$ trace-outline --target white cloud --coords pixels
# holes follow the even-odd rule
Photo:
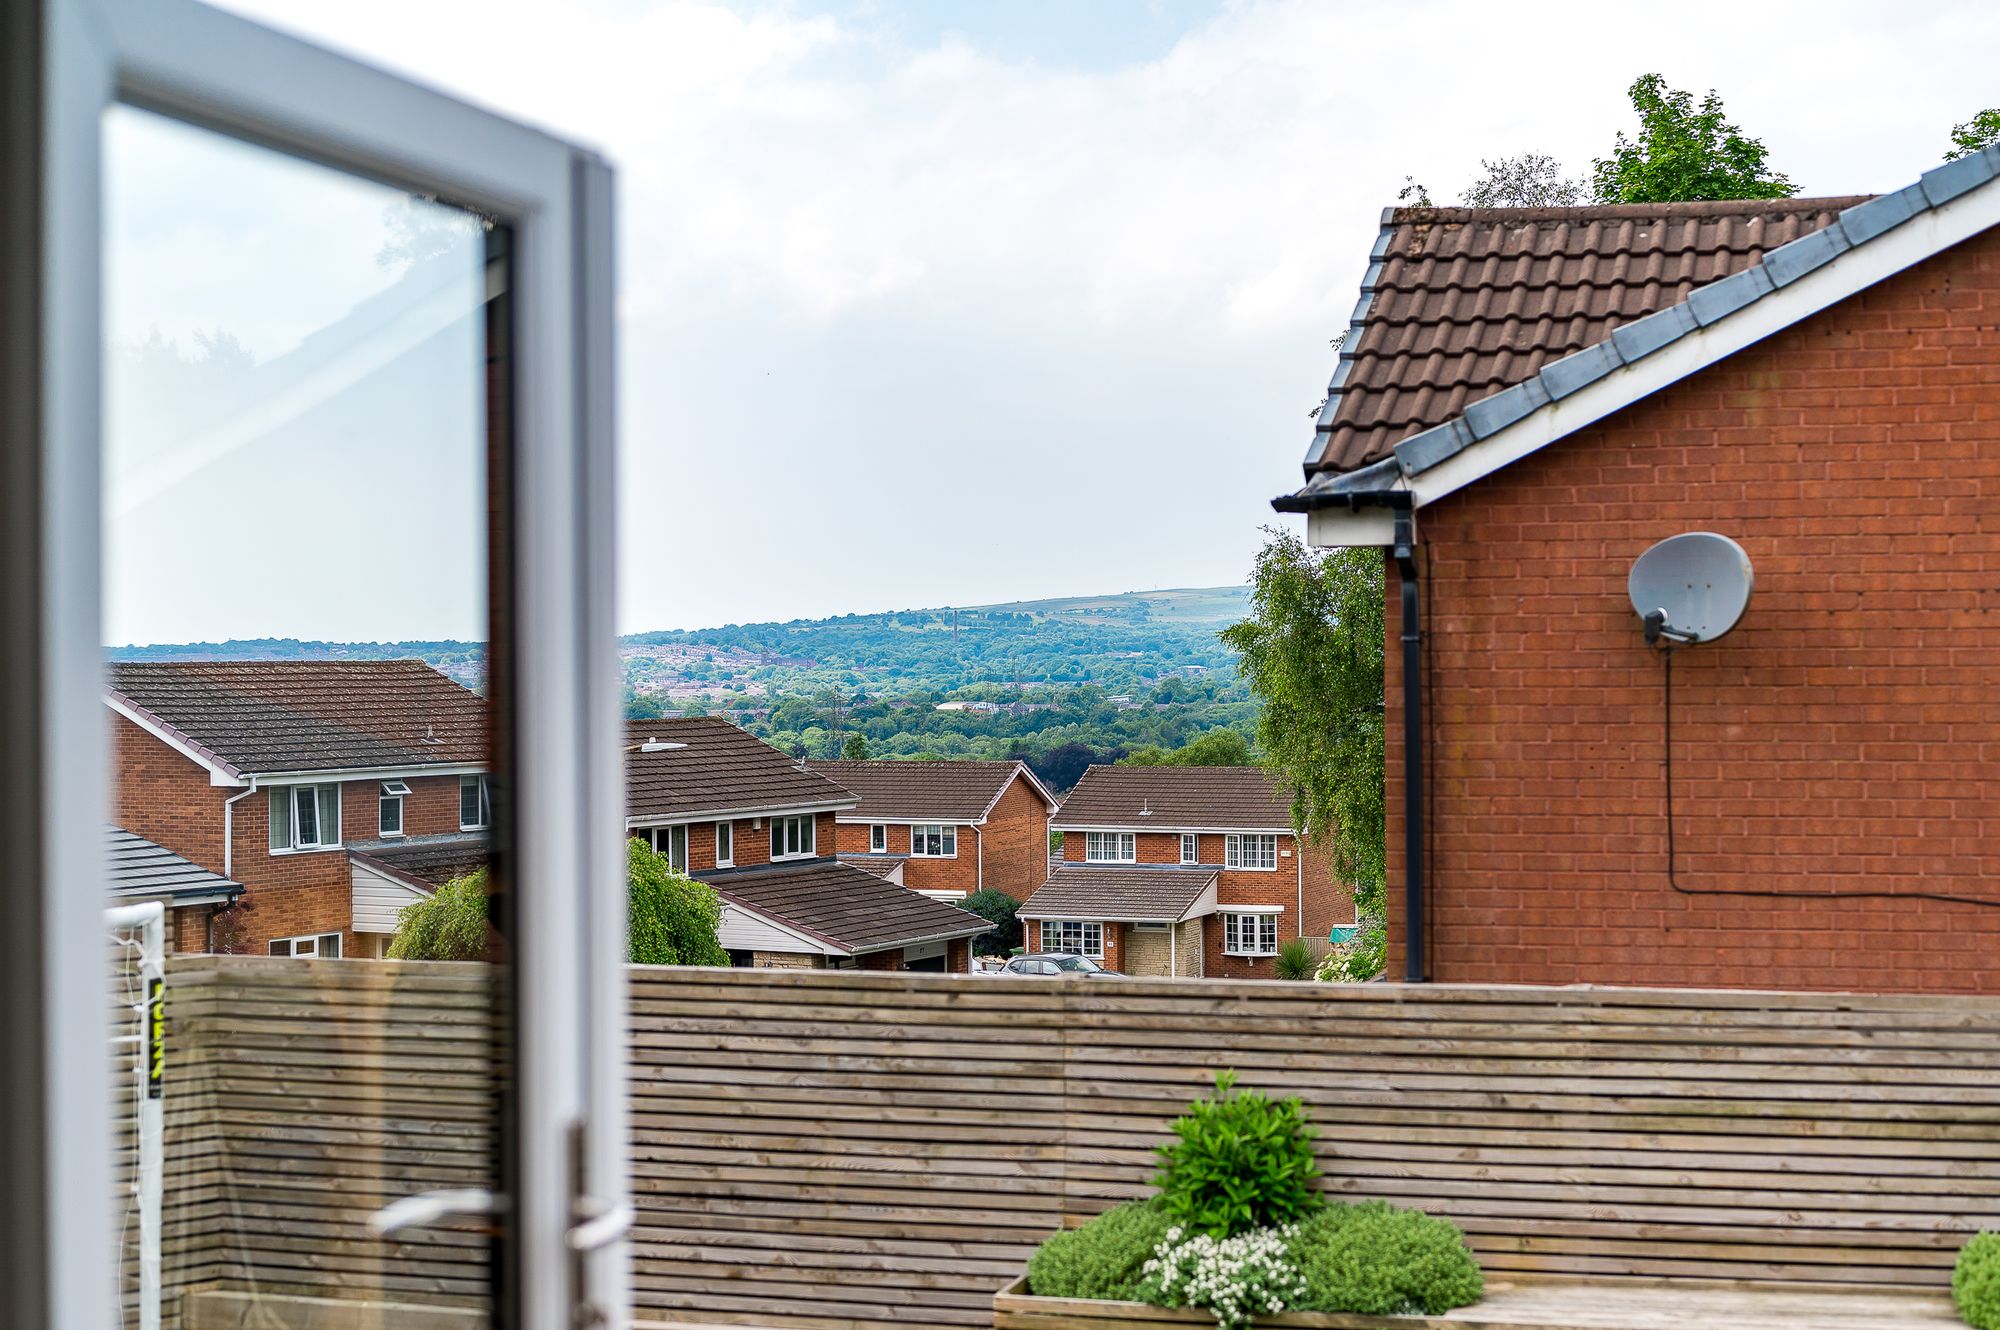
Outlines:
[[[242,7],[604,148],[621,168],[626,519],[622,622],[630,628],[1225,580],[1244,574],[1271,496],[1289,485],[1381,210],[1409,172],[1448,199],[1487,156],[1549,150],[1580,172],[1628,119],[1622,89],[1641,71],[1723,93],[1731,112],[1810,193],[1894,188],[1939,158],[1949,125],[1993,100],[1988,54],[2000,39],[2000,11],[1984,6],[1676,7],[1565,5],[1248,3],[1229,5],[1159,57],[1099,70],[993,57],[963,38],[910,48],[869,22],[793,7],[740,9],[704,4],[243,0]]]

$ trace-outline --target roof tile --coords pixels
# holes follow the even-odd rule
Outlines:
[[[696,875],[716,889],[724,901],[773,918],[847,953],[869,952],[938,938],[975,936],[994,927],[984,918],[829,857],[792,864],[703,873]]]
[[[849,807],[857,800],[852,792],[722,718],[676,717],[627,722],[625,758],[628,818],[657,819],[720,813],[759,813],[818,807]],[[649,742],[659,745],[654,751],[644,751]]]
[[[1037,788],[1023,763],[1016,761],[909,761],[879,760],[833,760],[809,762],[807,768],[844,786],[860,798],[859,806],[842,815],[856,820],[925,821],[967,823],[980,819],[1017,775],[1029,780],[1031,788]]]
[[[1092,766],[1085,771],[1052,820],[1052,826],[1132,828],[1290,831],[1290,803],[1273,774],[1259,767]]]

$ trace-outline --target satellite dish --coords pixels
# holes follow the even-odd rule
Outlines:
[[[1712,532],[1693,532],[1671,537],[1652,546],[1634,562],[1627,585],[1633,607],[1645,623],[1649,645],[1663,636],[1683,643],[1708,642],[1733,629],[1747,606],[1753,586],[1752,566],[1746,552],[1732,539]]]

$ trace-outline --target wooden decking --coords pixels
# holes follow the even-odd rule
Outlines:
[[[1435,1316],[1286,1315],[1257,1324],[1300,1330],[1964,1330],[1947,1294],[1817,1285],[1760,1285],[1686,1281],[1524,1279],[1489,1282],[1486,1298],[1478,1305]],[[1163,1310],[1135,1304],[1027,1297],[1016,1283],[996,1298],[994,1325],[999,1330],[1184,1330],[1214,1323],[1208,1312]]]

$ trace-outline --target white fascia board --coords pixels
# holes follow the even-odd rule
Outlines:
[[[1391,510],[1369,505],[1353,511],[1344,507],[1317,509],[1307,514],[1307,544],[1315,548],[1354,547],[1388,547],[1393,544],[1394,516]]]
[[[286,770],[245,774],[265,786],[280,785],[311,785],[366,780],[412,779],[453,776],[490,774],[490,763],[452,763],[417,767],[352,768],[305,771]]]
[[[121,695],[107,692],[104,699],[107,706],[158,740],[208,772],[211,786],[240,787],[250,783],[241,772],[183,733]]]
[[[951,931],[898,940],[888,943],[872,945],[856,949],[852,954],[858,956],[902,949],[937,942],[945,942],[979,936],[992,930],[990,923],[982,926],[970,926]]]
[[[711,821],[778,818],[844,810],[853,806],[849,802],[840,801],[820,804],[727,808],[680,813],[648,815],[628,815],[624,821],[627,828],[649,828],[682,825]]]
[[[985,824],[985,816],[966,819],[947,817],[861,817],[850,815],[836,816],[836,823],[840,825],[937,826],[977,827]]]
[[[1417,508],[1448,496],[1506,466],[1907,269],[2000,224],[2000,181],[1920,212],[1892,230],[1848,250],[1809,273],[1716,322],[1689,332],[1657,351],[1531,413],[1519,421],[1408,480]],[[1347,518],[1346,512],[1328,512],[1328,518]]]
[[[1044,801],[1051,815],[1059,809],[1060,803],[1025,763],[1017,761],[1015,774],[1004,783],[986,808],[981,819],[982,823],[1016,780],[1025,778],[1034,792]]]
[[[1153,825],[1052,823],[1050,829],[1067,833],[1071,831],[1134,834],[1199,834],[1216,835],[1245,834],[1268,835],[1272,834],[1289,836],[1295,834],[1290,823],[1279,826],[1206,826],[1162,824]],[[1174,865],[1151,865],[1157,867],[1170,867]]]

